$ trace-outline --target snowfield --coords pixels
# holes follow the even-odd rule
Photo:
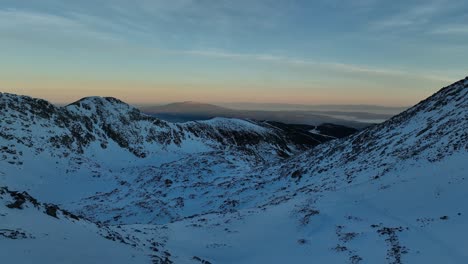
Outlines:
[[[443,89],[400,115],[340,140],[315,128],[304,131],[274,123],[218,118],[206,121],[175,124],[162,121],[142,114],[135,108],[113,98],[90,97],[64,107],[56,107],[43,100],[8,94],[0,94],[0,186],[6,186],[0,189],[0,256],[9,263],[318,263],[468,263],[468,96],[468,78]]]

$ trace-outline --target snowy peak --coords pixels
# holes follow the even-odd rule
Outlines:
[[[411,108],[397,116],[386,122],[381,125],[390,125],[393,123],[404,122],[408,120],[415,115],[420,114],[424,112],[432,112],[437,111],[441,114],[438,116],[445,117],[441,112],[451,112],[453,107],[458,107],[462,110],[466,110],[467,104],[464,100],[467,96],[468,90],[468,77],[463,80],[461,80],[453,84],[442,89],[433,95]]]
[[[108,103],[116,105],[127,105],[127,104],[120,100],[116,98],[112,97],[105,97],[95,96],[91,96],[89,97],[85,97],[77,101],[70,104],[68,105],[72,105],[89,104],[102,105]]]
[[[87,115],[94,114],[102,114],[100,115],[109,114],[116,114],[121,115],[133,112],[139,114],[139,110],[129,105],[118,99],[111,97],[99,97],[95,96],[93,97],[86,97],[66,106],[65,105],[65,109],[72,112],[79,113]]]

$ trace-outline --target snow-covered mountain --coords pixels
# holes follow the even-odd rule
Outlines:
[[[468,78],[443,89],[426,100],[386,122],[369,128],[346,138],[333,140],[326,127],[307,129],[268,122],[259,122],[217,118],[209,121],[175,124],[162,121],[142,114],[136,109],[112,98],[87,98],[65,107],[56,107],[42,100],[1,93],[0,108],[2,118],[0,130],[0,186],[8,186],[1,191],[0,217],[7,220],[6,228],[0,227],[0,253],[12,252],[8,255],[22,264],[41,259],[40,252],[49,251],[58,245],[64,249],[54,255],[44,254],[43,261],[49,263],[90,263],[110,260],[114,257],[124,263],[341,263],[468,263],[468,239],[464,236],[468,228],[468,164]],[[51,206],[59,218],[49,214]],[[83,246],[83,241],[90,241],[88,246],[93,249]],[[95,255],[98,248],[106,254]],[[88,258],[79,260],[81,252]],[[20,198],[21,206],[14,206]]]
[[[65,156],[72,154],[83,154],[90,151],[94,148],[106,149],[109,145],[117,144],[120,148],[142,158],[164,152],[179,152],[190,153],[211,150],[217,150],[229,147],[238,147],[247,151],[270,152],[282,155],[291,154],[322,142],[325,138],[312,135],[303,135],[309,139],[300,138],[301,143],[275,127],[245,120],[217,118],[208,121],[179,124],[169,123],[143,114],[137,109],[114,98],[89,97],[64,107],[56,107],[43,100],[9,94],[0,94],[0,105],[4,124],[0,134],[2,138],[15,141],[19,144],[32,148],[37,152],[47,151],[52,155]]]

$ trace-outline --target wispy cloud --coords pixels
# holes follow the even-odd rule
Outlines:
[[[423,32],[430,32],[433,27],[444,25],[449,21],[459,19],[465,17],[466,21],[466,1],[462,0],[437,0],[417,1],[407,0],[404,5],[397,5],[399,10],[388,14],[384,14],[382,18],[371,23],[371,29],[378,30],[419,30]]]
[[[102,41],[116,40],[118,36],[97,29],[93,24],[98,21],[90,19],[92,17],[76,14],[72,14],[68,17],[59,15],[13,9],[7,9],[5,10],[0,10],[0,32],[5,35],[14,36],[21,38],[34,38],[36,42],[42,38],[47,41],[61,39],[77,39],[88,40],[90,39]],[[98,22],[103,23],[103,21]]]
[[[265,0],[238,0],[234,1],[230,0],[213,0],[209,1],[191,0],[133,0],[130,6],[127,1],[107,0],[111,8],[125,15],[130,15],[135,14],[149,16],[153,20],[173,25],[195,26],[201,28],[205,27],[213,30],[222,29],[228,29],[232,31],[236,29],[248,27],[273,27],[277,24],[287,15],[288,7],[293,6],[293,1],[289,2]]]
[[[136,26],[131,24],[119,23],[115,21],[110,21],[99,17],[81,13],[71,12],[63,15],[16,9],[0,9],[0,34],[11,37],[23,39],[29,38],[36,42],[42,40],[52,45],[55,41],[64,41],[73,42],[79,39],[79,43],[84,44],[90,41],[106,43],[113,42],[123,42],[128,37],[121,34],[131,32],[135,32]]]
[[[430,74],[416,73],[413,71],[375,67],[335,62],[327,62],[307,60],[291,57],[266,54],[247,54],[237,53],[215,50],[191,50],[187,51],[171,51],[175,53],[198,56],[202,56],[222,59],[241,60],[250,60],[268,63],[273,63],[295,67],[308,67],[321,68],[326,70],[330,70],[343,73],[361,74],[387,76],[406,77],[412,77],[442,82],[449,82],[453,80],[453,78],[445,77],[440,74]]]
[[[404,28],[402,27],[411,28],[417,26],[423,25],[429,23],[436,14],[443,12],[446,8],[443,1],[433,1],[425,1],[421,4],[416,5],[412,7],[403,9],[398,13],[391,15],[373,23],[372,26],[375,29],[383,29]]]
[[[435,34],[446,35],[468,35],[468,25],[464,24],[462,25],[449,25],[438,27],[431,31],[431,33]]]

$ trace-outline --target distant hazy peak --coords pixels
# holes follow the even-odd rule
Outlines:
[[[168,113],[168,112],[172,113],[187,112],[191,113],[204,112],[208,112],[208,113],[212,112],[218,114],[224,112],[233,111],[230,109],[211,104],[192,101],[186,101],[184,102],[177,102],[159,106],[146,106],[141,108],[143,112],[158,113]]]

